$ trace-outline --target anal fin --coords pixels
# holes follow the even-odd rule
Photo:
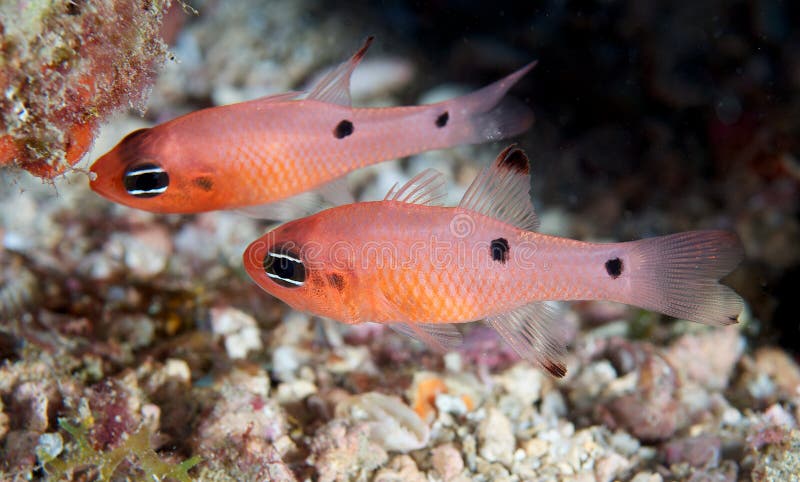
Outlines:
[[[462,337],[459,331],[453,324],[439,323],[390,323],[388,326],[399,333],[403,334],[423,343],[438,352],[446,352],[456,350],[462,343]]]
[[[565,337],[557,322],[557,314],[555,309],[546,302],[536,302],[521,307],[507,313],[490,317],[485,320],[488,325],[497,331],[519,356],[542,367],[555,377],[560,378],[566,374],[566,367],[563,362],[562,357],[565,350]]]

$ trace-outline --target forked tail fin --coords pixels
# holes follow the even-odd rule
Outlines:
[[[450,115],[454,116],[454,121],[458,122],[462,120],[468,122],[469,127],[462,134],[466,134],[466,138],[459,136],[457,143],[479,143],[498,140],[516,135],[527,130],[532,124],[534,119],[532,111],[522,102],[505,97],[509,89],[515,84],[536,65],[534,61],[503,78],[489,85],[469,94],[446,101],[442,103],[446,108],[447,117],[440,117],[437,121],[437,126],[442,127],[446,124]]]
[[[677,234],[640,240],[627,243],[629,268],[627,274],[630,283],[624,299],[617,300],[675,317],[713,325],[726,325],[735,323],[743,308],[743,299],[730,288],[719,283],[719,279],[730,273],[743,258],[743,249],[736,234],[723,231],[693,231]]]

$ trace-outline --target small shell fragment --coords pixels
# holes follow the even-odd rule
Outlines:
[[[370,438],[377,444],[389,451],[408,452],[426,446],[430,435],[428,427],[411,408],[398,398],[375,392],[369,392],[363,394],[350,397],[339,403],[336,408],[336,416],[349,419],[355,422],[366,422],[370,428]]]

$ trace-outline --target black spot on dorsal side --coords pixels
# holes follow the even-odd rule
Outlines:
[[[344,289],[344,278],[340,274],[336,273],[332,273],[327,275],[328,281],[332,287],[334,287],[337,291],[342,292]]]
[[[445,112],[438,116],[435,122],[435,124],[438,128],[442,128],[446,126],[448,122],[449,118],[449,114],[446,110]]]
[[[500,159],[499,166],[503,167],[521,174],[526,175],[529,173],[529,161],[523,150],[511,145],[500,155]]]
[[[493,260],[503,263],[507,262],[509,257],[509,244],[507,240],[503,238],[497,238],[499,239],[492,240],[490,246],[491,255]]]
[[[346,119],[339,122],[333,131],[334,135],[337,139],[342,139],[346,137],[351,135],[354,131],[354,126],[352,122]]]
[[[213,181],[210,177],[202,176],[194,179],[194,183],[199,187],[205,191],[211,191],[213,187]]]
[[[622,274],[623,270],[623,261],[619,258],[613,258],[606,261],[605,266],[607,273],[614,279],[618,278]]]

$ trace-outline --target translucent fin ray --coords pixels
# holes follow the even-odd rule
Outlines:
[[[438,352],[446,352],[456,350],[462,343],[462,336],[456,327],[452,324],[436,323],[392,323],[387,325],[399,333],[412,338],[424,344]]]
[[[421,172],[402,186],[394,185],[383,200],[390,200],[413,204],[417,204],[431,206],[441,206],[446,197],[446,183],[443,174],[436,170],[430,168]]]
[[[254,100],[251,102],[258,103],[266,103],[283,102],[297,99],[303,95],[303,92],[293,91],[289,92],[266,96]]]
[[[705,231],[694,231],[624,243],[630,250],[628,263],[629,267],[619,278],[627,277],[629,290],[619,301],[680,318],[713,325],[727,325],[735,323],[744,306],[742,298],[730,288],[719,283],[719,279],[730,273],[740,262],[743,257],[743,249],[736,235],[730,232],[709,230]]]
[[[343,176],[327,183],[317,189],[321,196],[327,201],[336,206],[354,203],[355,199],[348,185],[347,177]]]
[[[478,143],[497,140],[513,136],[525,131],[530,127],[534,119],[532,111],[522,103],[508,98],[504,98],[510,88],[515,84],[538,63],[534,61],[503,78],[489,85],[469,94],[440,103],[437,107],[437,111],[445,110],[451,115],[454,123],[467,122],[470,126],[464,143]]]
[[[529,160],[522,150],[512,145],[500,153],[490,166],[484,168],[469,187],[460,202],[459,207],[492,217],[529,231],[536,230],[538,226],[538,220],[531,201],[530,192],[531,185]]]
[[[566,373],[566,367],[562,360],[565,349],[565,335],[557,322],[557,310],[548,302],[537,302],[526,305],[504,314],[489,317],[484,321],[499,333],[504,340],[511,346],[518,355],[524,359],[539,365],[555,377],[562,378]]]
[[[350,81],[352,73],[363,58],[366,52],[374,39],[371,35],[366,40],[361,48],[347,61],[341,64],[336,68],[320,80],[310,92],[307,98],[313,100],[335,104],[347,107],[351,107],[350,86]]]
[[[326,206],[318,193],[312,191],[296,195],[289,198],[260,205],[248,206],[235,209],[235,211],[253,218],[281,221],[286,221],[303,217],[321,210]]]

